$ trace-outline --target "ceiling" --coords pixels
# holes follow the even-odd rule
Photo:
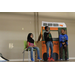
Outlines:
[[[50,17],[59,18],[72,19],[74,20],[75,18],[75,12],[38,12],[39,14],[39,16],[46,17]],[[26,15],[26,14],[30,16],[30,15],[34,16],[34,12],[12,12],[12,15],[14,13],[15,14],[19,14]],[[10,11],[9,13],[11,13]],[[0,13],[1,13],[1,12],[0,11]],[[4,13],[5,13],[5,12],[4,11]]]

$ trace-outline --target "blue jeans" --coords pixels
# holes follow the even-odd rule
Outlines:
[[[38,59],[40,57],[39,48],[37,47],[28,47],[31,51],[31,58],[33,58],[33,50],[36,49],[37,51]]]
[[[47,57],[49,57],[49,46],[51,49],[51,57],[53,57],[53,43],[50,41],[49,40],[46,44],[47,50]]]

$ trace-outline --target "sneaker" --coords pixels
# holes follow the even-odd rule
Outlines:
[[[52,58],[51,59],[52,61],[56,61]]]
[[[33,57],[32,59],[31,57],[31,61],[34,61]]]
[[[64,60],[66,61],[70,59],[68,59],[68,58]]]
[[[51,61],[50,57],[48,57],[48,60]]]
[[[43,60],[39,57],[36,59],[41,60]]]

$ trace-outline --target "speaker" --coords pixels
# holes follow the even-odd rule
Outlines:
[[[53,53],[53,58],[56,62],[58,59],[58,54],[57,53]]]
[[[47,61],[48,57],[47,59],[47,53],[44,53],[43,56],[43,60],[46,61]]]

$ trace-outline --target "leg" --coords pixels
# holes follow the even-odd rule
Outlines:
[[[50,42],[51,54],[51,60],[54,61],[55,61],[53,58],[53,44],[54,43]]]
[[[47,51],[47,58],[49,58],[49,42],[46,43]]]
[[[29,47],[27,48],[31,50],[31,59],[33,59],[33,47]]]
[[[67,47],[68,46],[64,47],[65,53],[65,60],[67,60]]]
[[[53,44],[54,43],[50,42],[51,54],[51,59],[53,56]]]
[[[63,45],[60,49],[60,59],[62,59],[63,55]]]
[[[40,55],[39,48],[38,47],[32,47],[37,50],[38,59],[39,57],[40,59]]]
[[[29,48],[28,50],[28,57],[29,62],[31,61],[29,59],[30,59]]]

